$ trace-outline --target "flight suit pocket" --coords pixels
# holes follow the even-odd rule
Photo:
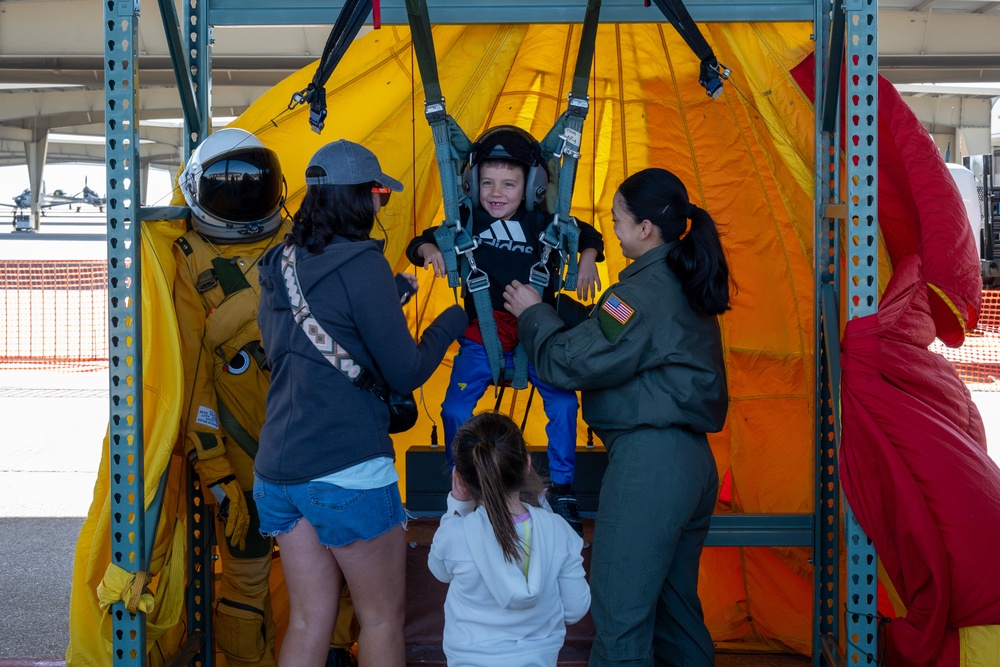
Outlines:
[[[260,336],[256,320],[258,309],[258,296],[251,290],[244,290],[229,296],[212,311],[206,319],[204,344],[205,348],[216,352],[224,362],[229,362],[249,340],[259,340]]]
[[[220,597],[216,604],[215,612],[215,636],[218,649],[233,659],[250,662],[260,661],[265,651],[265,627],[263,611],[251,605]]]

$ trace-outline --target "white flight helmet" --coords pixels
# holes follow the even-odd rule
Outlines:
[[[254,241],[271,236],[282,223],[281,211],[284,198],[284,185],[279,161],[275,153],[267,148],[252,134],[239,128],[225,128],[212,133],[193,152],[179,178],[179,183],[186,202],[192,213],[192,224],[197,231],[211,240],[220,243],[240,243]]]

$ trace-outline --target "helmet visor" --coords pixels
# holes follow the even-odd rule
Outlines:
[[[269,216],[279,207],[282,193],[282,180],[280,167],[277,157],[271,150],[260,147],[246,147],[227,152],[204,165],[197,187],[199,205],[208,213],[218,218],[234,222],[253,222]]]
[[[484,133],[473,146],[469,159],[472,165],[476,165],[487,159],[506,159],[522,163],[530,167],[542,163],[542,156],[540,148],[536,141],[526,132],[514,127],[498,127]]]

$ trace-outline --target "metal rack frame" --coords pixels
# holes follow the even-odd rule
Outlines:
[[[877,0],[779,0],[774,2],[690,0],[685,5],[698,22],[771,21],[813,21],[816,44],[814,229],[815,235],[816,482],[814,515],[724,515],[714,519],[709,544],[732,546],[800,545],[813,547],[815,577],[813,664],[839,664],[839,509],[844,509],[848,577],[843,619],[850,665],[877,663],[876,554],[841,495],[837,475],[839,436],[839,269],[841,252],[846,252],[848,318],[873,314],[877,308]],[[113,563],[131,572],[146,573],[152,540],[144,510],[140,280],[140,164],[137,104],[137,42],[140,0],[107,0],[104,5],[108,263],[109,295],[111,515]],[[322,24],[334,19],[343,3],[324,0],[187,0],[179,22],[172,0],[158,0],[178,81],[185,121],[187,152],[197,147],[209,125],[211,103],[210,46],[213,26]],[[515,22],[578,23],[586,4],[583,0],[488,0],[474,3],[460,0],[428,0],[435,23],[478,23],[502,7]],[[189,598],[189,643],[174,663],[211,665],[207,545],[211,530],[198,507],[190,509],[203,519],[188,528],[194,543]],[[145,665],[145,614],[129,614],[121,601],[112,607],[114,665]],[[603,0],[602,22],[662,22],[662,16],[637,0]],[[404,0],[382,0],[382,23],[407,25]],[[839,201],[841,132],[846,132],[847,201]],[[843,131],[839,111],[842,53],[846,52],[846,93]],[[847,242],[840,248],[843,225]]]

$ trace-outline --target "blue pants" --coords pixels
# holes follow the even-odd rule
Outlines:
[[[451,450],[451,443],[457,431],[472,415],[479,401],[492,382],[492,375],[486,350],[483,345],[465,338],[459,338],[460,349],[454,360],[450,380],[442,406],[442,417],[447,456],[450,468],[454,465]],[[575,466],[575,451],[578,405],[576,393],[547,385],[537,378],[533,366],[528,364],[528,379],[540,395],[547,418],[546,433],[548,440],[549,477],[553,484],[568,484],[573,482]],[[507,366],[513,366],[513,351],[504,354]]]

